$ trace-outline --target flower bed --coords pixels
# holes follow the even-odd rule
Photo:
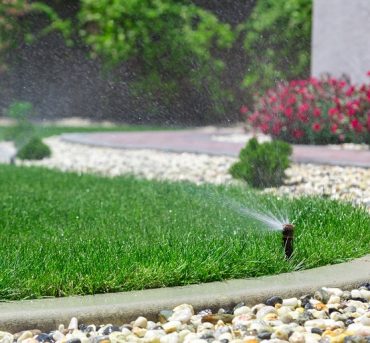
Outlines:
[[[241,106],[241,113],[246,115],[247,121],[252,127],[272,136],[295,144],[320,144],[352,142],[357,143],[370,143],[370,84],[352,85],[348,79],[337,79],[328,76],[321,79],[311,78],[307,80],[297,80],[279,83],[275,88],[269,90],[262,96],[255,96],[255,108],[252,112],[245,106]],[[367,75],[370,77],[370,70]]]

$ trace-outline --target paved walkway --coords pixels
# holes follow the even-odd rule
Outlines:
[[[63,135],[63,139],[66,141],[91,145],[127,149],[153,149],[165,151],[176,152],[204,153],[211,155],[218,155],[237,156],[241,148],[245,146],[245,142],[220,141],[216,138],[224,138],[232,134],[230,130],[225,129],[223,130],[199,129],[197,130],[171,131],[161,131],[106,133],[68,134]],[[293,150],[292,161],[299,163],[306,163],[323,164],[347,166],[354,166],[370,168],[370,151],[362,150],[353,150],[335,149],[324,146],[294,145]]]

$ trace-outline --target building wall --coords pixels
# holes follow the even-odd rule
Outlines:
[[[344,74],[349,76],[354,83],[370,82],[370,78],[366,74],[370,69],[370,0],[314,0],[313,19],[312,50],[311,72],[313,76],[319,76],[324,73],[329,73],[334,76],[339,77]]]

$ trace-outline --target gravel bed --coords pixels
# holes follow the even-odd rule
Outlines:
[[[17,161],[16,164],[31,165],[37,165],[59,169],[63,171],[75,171],[81,173],[95,173],[106,176],[114,176],[126,174],[131,174],[148,179],[171,180],[176,181],[187,180],[198,184],[205,183],[213,183],[218,184],[234,182],[228,172],[229,168],[237,159],[226,156],[210,156],[203,154],[160,152],[152,150],[126,150],[98,147],[93,147],[61,141],[58,137],[51,137],[45,140],[52,150],[52,157],[41,161]],[[351,201],[357,204],[364,204],[370,208],[370,169],[355,167],[346,167],[304,164],[293,164],[287,171],[287,179],[284,186],[277,188],[267,189],[266,192],[271,192],[281,195],[298,196],[310,194]]]
[[[283,343],[370,343],[370,283],[365,283],[358,288],[350,291],[343,291],[338,288],[321,288],[312,295],[308,295],[298,298],[283,299],[277,295],[270,298],[263,303],[252,306],[246,306],[242,303],[237,304],[233,309],[220,309],[214,313],[209,309],[205,309],[195,314],[191,304],[183,304],[176,307],[172,310],[162,310],[159,314],[156,322],[140,317],[129,323],[115,323],[98,326],[88,323],[80,323],[76,317],[72,318],[68,326],[61,324],[52,332],[42,332],[36,328],[15,333],[0,332],[0,342],[5,343],[17,342],[30,343],[44,342],[55,343],[99,343],[122,343],[126,342],[145,343]]]
[[[113,177],[118,175],[131,174],[148,179],[169,180],[183,181],[184,180],[194,182],[198,184],[207,182],[218,184],[230,182],[232,179],[228,172],[230,165],[236,160],[232,157],[214,156],[209,156],[205,154],[179,153],[174,153],[151,150],[128,150],[99,147],[93,147],[84,145],[65,142],[56,137],[51,137],[44,140],[52,150],[52,157],[39,161],[17,161],[16,164],[29,165],[36,165],[59,169],[63,171],[75,171],[81,173],[96,173],[101,175]]]
[[[356,204],[363,204],[370,208],[370,168],[348,167],[306,164],[294,164],[286,170],[287,179],[284,185],[278,188],[274,188],[266,189],[265,192],[269,192],[281,195],[295,196],[316,195],[326,197],[333,199],[338,199],[352,202]]]

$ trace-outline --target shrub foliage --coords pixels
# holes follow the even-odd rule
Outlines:
[[[30,139],[30,141],[18,150],[17,155],[18,158],[24,160],[40,160],[44,158],[49,157],[51,154],[50,148],[44,143],[42,141],[39,137],[34,137]]]
[[[311,24],[312,0],[258,0],[251,15],[241,29],[245,32],[244,48],[249,60],[249,66],[244,81],[244,86],[256,89],[265,90],[271,87],[278,81],[285,80],[290,80],[309,76],[310,60]]]
[[[165,0],[152,1],[148,0],[132,0],[128,1],[112,0],[93,1],[89,0],[81,0],[81,8],[79,14],[80,35],[90,48],[92,57],[102,57],[108,66],[115,66],[124,61],[132,62],[138,67],[135,82],[134,90],[160,102],[167,99],[167,106],[176,101],[185,101],[179,96],[192,88],[200,92],[206,92],[212,103],[213,111],[222,112],[224,100],[228,97],[228,93],[221,85],[220,76],[225,64],[211,52],[213,48],[222,49],[230,48],[234,39],[234,35],[229,25],[219,21],[215,15],[187,1]]]
[[[224,107],[230,105],[232,94],[223,83],[221,78],[225,62],[221,59],[219,51],[232,47],[235,35],[229,24],[221,22],[213,13],[189,1],[167,0],[131,0],[127,1],[117,0],[79,0],[75,12],[65,19],[58,15],[58,1],[50,1],[12,0],[0,5],[0,16],[8,14],[10,25],[2,25],[0,20],[0,60],[4,55],[1,50],[25,41],[29,42],[52,31],[59,31],[64,35],[67,43],[89,48],[90,56],[101,60],[108,69],[116,67],[117,81],[124,76],[124,80],[129,83],[133,97],[146,97],[149,112],[160,112],[162,108],[167,108],[182,105],[193,105],[196,94],[201,107],[205,109],[206,115],[224,114]],[[50,21],[41,20],[44,24],[35,24],[29,14],[40,13],[46,16]],[[124,62],[126,69],[119,69]]]
[[[291,146],[287,143],[279,141],[266,142],[261,144],[253,137],[241,151],[239,156],[240,160],[231,166],[230,171],[231,175],[235,178],[243,180],[252,186],[258,188],[278,186],[282,184],[285,176],[285,171],[290,165],[289,157],[292,152]]]
[[[133,99],[145,97],[148,113],[162,113],[164,109],[196,108],[201,120],[206,120],[211,114],[215,120],[224,118],[225,108],[231,109],[237,86],[224,81],[226,57],[233,53],[232,47],[238,32],[243,32],[246,57],[243,61],[243,65],[248,64],[244,82],[249,98],[251,89],[265,90],[278,80],[288,80],[306,77],[309,72],[310,43],[312,0],[256,0],[251,16],[246,13],[245,24],[240,25],[238,30],[234,30],[210,11],[190,0],[126,0],[81,0],[74,2],[75,10],[68,12],[67,18],[60,10],[60,1],[9,0],[0,3],[0,71],[4,68],[5,52],[10,48],[25,42],[30,42],[52,31],[60,31],[68,43],[89,48],[91,57],[103,60],[108,67],[118,67],[125,62],[125,69],[118,69],[117,81],[123,78],[129,83]],[[44,14],[49,20],[35,23],[35,13]]]
[[[4,133],[4,139],[10,141],[14,141],[15,145],[18,147],[22,146],[28,142],[35,134],[35,126],[31,123],[30,118],[33,114],[34,111],[33,106],[30,102],[22,101],[18,101],[10,104],[6,112],[7,116],[15,121],[15,125],[7,127]]]

